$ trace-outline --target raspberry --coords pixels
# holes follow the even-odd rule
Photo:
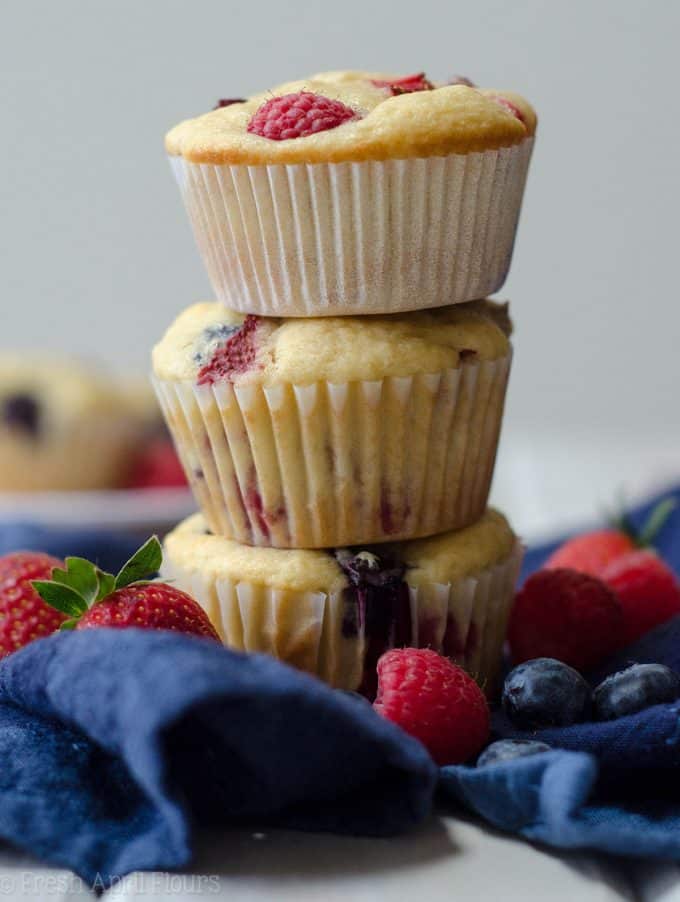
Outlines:
[[[258,317],[248,313],[240,329],[232,334],[225,343],[216,348],[207,364],[200,369],[197,380],[199,385],[210,384],[220,381],[229,381],[233,375],[244,372],[251,368],[257,355],[257,347],[255,341],[255,335],[259,322]]]
[[[396,96],[401,94],[427,90],[432,90],[433,86],[431,82],[425,78],[424,72],[414,74],[391,80],[371,80],[376,87],[384,87],[391,91],[392,96]]]
[[[487,742],[490,728],[488,704],[481,690],[470,676],[462,669],[430,649],[405,648],[388,651],[378,660],[378,694],[373,707],[380,715],[393,722],[423,743],[435,761],[439,765],[461,763],[477,755]]]
[[[357,113],[339,101],[309,92],[303,91],[274,97],[264,103],[254,114],[248,124],[247,131],[272,140],[285,140],[309,136],[324,131],[335,128],[348,121],[358,118]]]
[[[592,576],[568,569],[540,570],[529,578],[516,597],[510,620],[508,635],[513,661],[517,663],[536,658],[554,658],[580,670],[586,670],[620,646],[623,624],[622,609],[616,594],[602,581]]]
[[[602,572],[602,579],[617,593],[623,612],[623,644],[628,644],[656,626],[680,613],[680,584],[671,569],[651,550],[634,550],[615,560]]]

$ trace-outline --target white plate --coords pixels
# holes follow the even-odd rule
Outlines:
[[[197,509],[189,488],[150,488],[144,489],[70,492],[0,493],[0,521],[27,522],[55,528],[109,529],[143,533],[157,532],[163,534]]]

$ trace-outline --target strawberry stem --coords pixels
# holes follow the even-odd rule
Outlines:
[[[619,507],[620,513],[609,521],[611,526],[628,536],[635,545],[640,548],[652,547],[654,542],[668,520],[669,516],[677,506],[677,500],[673,497],[668,497],[657,503],[651,511],[647,519],[640,530],[636,529],[625,507],[625,503],[621,503]]]

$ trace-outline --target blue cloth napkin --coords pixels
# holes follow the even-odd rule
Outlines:
[[[499,711],[493,716],[494,738],[538,738],[556,748],[553,752],[477,769],[466,766],[442,768],[439,785],[441,799],[461,803],[499,828],[560,848],[588,848],[619,854],[680,860],[680,702],[653,707],[636,715],[605,723],[592,723],[528,732],[517,731]],[[654,630],[610,660],[589,677],[592,685],[634,662],[661,662],[680,672],[680,616]],[[656,545],[675,570],[680,572],[680,507],[675,508]],[[540,566],[559,542],[530,550],[525,565],[525,576]],[[660,498],[655,498],[633,512],[633,522],[639,527]],[[680,489],[663,493],[663,497],[675,496],[680,505]]]
[[[408,829],[430,813],[438,771],[422,745],[376,714],[364,699],[335,690],[264,655],[244,655],[227,650],[215,642],[163,632],[103,629],[59,634],[31,644],[0,664],[0,837],[52,863],[71,868],[92,884],[105,885],[131,870],[176,868],[190,861],[192,824],[252,824],[373,835],[389,835]]]
[[[0,837],[53,863],[69,867],[100,886],[133,869],[182,867],[190,859],[193,824],[243,824],[386,835],[407,829],[429,814],[435,794],[452,811],[463,805],[495,826],[550,845],[680,860],[680,704],[663,705],[618,721],[542,731],[537,734],[556,748],[548,754],[484,768],[446,767],[438,772],[420,744],[377,716],[365,701],[336,691],[265,656],[235,654],[206,640],[134,630],[101,630],[57,635],[31,645],[0,663]],[[36,547],[60,555],[75,553],[98,559],[107,569],[117,569],[138,543],[126,537],[44,530],[25,526],[0,527],[0,551]],[[591,677],[594,681],[632,661],[660,661],[680,670],[680,617],[649,634]],[[659,542],[663,555],[680,570],[680,511],[674,512]],[[493,726],[497,737],[520,735],[497,713]],[[536,568],[552,549],[553,545],[529,551],[528,570]],[[633,514],[639,523],[658,498]]]

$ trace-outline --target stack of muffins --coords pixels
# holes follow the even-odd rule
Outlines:
[[[373,694],[377,657],[390,646],[431,646],[465,667],[487,689],[493,688],[521,557],[521,546],[503,515],[487,507],[511,358],[508,306],[484,299],[502,286],[509,266],[536,123],[534,111],[519,95],[476,89],[464,78],[438,87],[421,75],[404,77],[336,71],[285,85],[246,101],[223,101],[207,115],[181,123],[167,135],[166,144],[218,302],[193,305],[179,316],[153,351],[154,377],[159,399],[201,511],[180,525],[165,540],[165,574],[201,601],[226,644],[239,649],[267,652],[338,687]]]

